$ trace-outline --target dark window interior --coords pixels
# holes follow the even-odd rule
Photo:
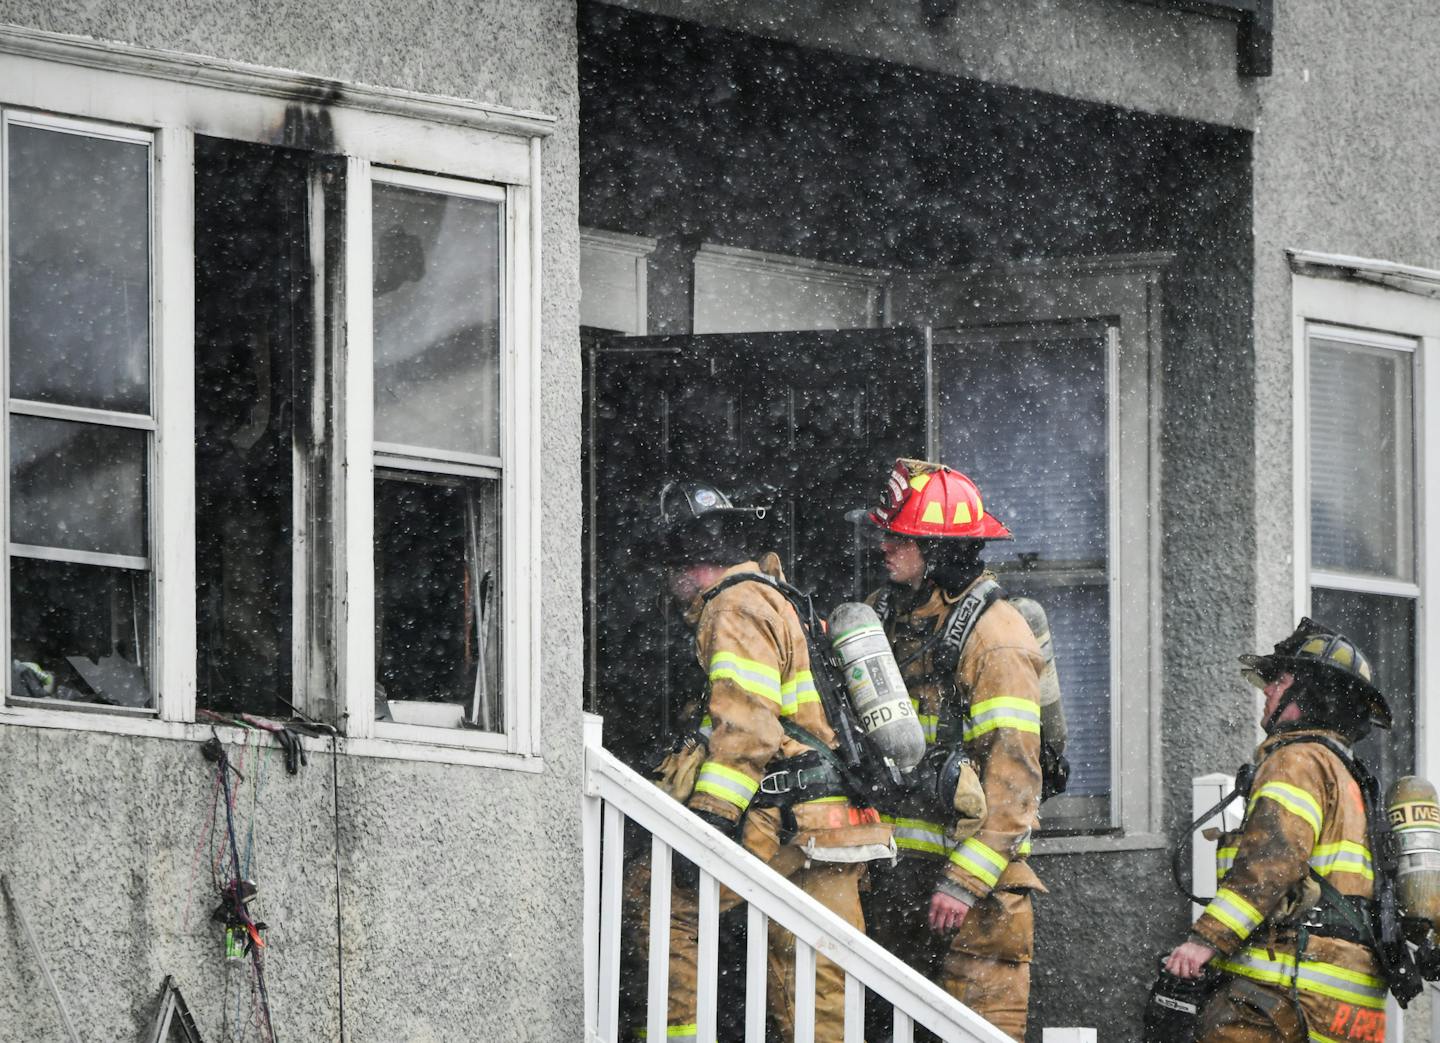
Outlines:
[[[304,155],[288,150],[201,137],[196,138],[195,292],[196,306],[195,410],[197,517],[198,706],[215,710],[289,717],[292,692],[292,595],[293,463],[297,401],[306,386],[312,292],[307,240],[308,168]]]

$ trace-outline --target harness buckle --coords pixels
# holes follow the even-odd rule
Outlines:
[[[783,769],[764,776],[760,782],[760,791],[771,796],[783,796],[798,787],[791,781],[792,772],[787,769]]]

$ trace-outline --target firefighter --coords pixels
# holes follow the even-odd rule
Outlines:
[[[1207,966],[1226,973],[1201,1012],[1198,1038],[1206,1043],[1290,1043],[1308,1040],[1384,1042],[1386,986],[1371,941],[1367,908],[1377,871],[1367,840],[1367,807],[1360,785],[1345,761],[1351,747],[1375,725],[1389,728],[1392,718],[1367,658],[1347,637],[1307,619],[1269,655],[1241,656],[1245,676],[1265,693],[1263,726],[1268,738],[1260,745],[1242,832],[1221,836],[1218,854],[1221,886],[1183,943],[1168,956],[1165,969],[1182,978],[1198,978]]]
[[[926,813],[889,816],[902,858],[892,867],[875,866],[866,910],[872,937],[1007,1034],[1023,1040],[1027,1015],[1033,940],[1032,892],[1046,890],[1027,861],[1041,797],[1039,679],[1046,661],[1022,614],[1001,597],[983,610],[958,656],[946,657],[941,635],[955,608],[986,574],[981,557],[986,541],[1012,538],[1006,526],[985,511],[977,486],[967,476],[940,464],[904,459],[897,461],[879,505],[859,516],[877,531],[890,584],[868,599],[883,621],[927,737],[929,759],[942,759],[962,750],[978,772],[985,799],[983,818],[959,836],[955,808],[936,804]]]
[[[853,805],[827,759],[806,742],[833,748],[837,740],[813,682],[805,635],[794,607],[778,589],[760,580],[736,580],[732,577],[757,574],[783,581],[779,560],[773,552],[751,559],[748,547],[763,509],[735,507],[722,491],[704,482],[668,483],[661,495],[662,554],[670,570],[670,590],[686,607],[686,620],[694,629],[699,664],[709,677],[699,731],[709,746],[692,783],[677,790],[671,775],[666,786],[699,818],[739,842],[851,925],[864,930],[858,887],[868,859],[893,856],[891,831],[874,810]],[[698,937],[697,870],[685,860],[677,860],[672,901],[670,952],[669,1041],[695,1039]],[[796,986],[793,936],[771,926],[768,995],[771,1014],[786,1039],[792,1037]],[[815,1040],[843,1041],[845,973],[821,956],[815,975]],[[805,793],[789,793],[788,780],[800,768],[808,771]]]

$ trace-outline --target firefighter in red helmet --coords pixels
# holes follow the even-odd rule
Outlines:
[[[891,817],[902,858],[892,867],[875,866],[866,917],[872,937],[1016,1040],[1025,1036],[1033,942],[1032,892],[1045,889],[1027,861],[1041,798],[1039,679],[1046,663],[1029,625],[1015,607],[998,595],[981,602],[976,592],[995,590],[981,558],[986,541],[1012,538],[1008,529],[986,510],[978,489],[968,477],[941,464],[901,458],[889,476],[880,504],[863,513],[862,520],[877,530],[890,583],[867,599],[882,619],[932,751],[945,755],[961,749],[978,771],[987,804],[983,819],[962,829],[954,808],[938,806],[911,817]],[[979,614],[958,650],[940,634],[964,614],[966,600]]]

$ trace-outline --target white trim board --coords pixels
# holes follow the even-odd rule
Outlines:
[[[693,323],[696,334],[717,333],[772,332],[820,329],[877,328],[882,324],[883,303],[890,272],[704,243],[695,254]]]

